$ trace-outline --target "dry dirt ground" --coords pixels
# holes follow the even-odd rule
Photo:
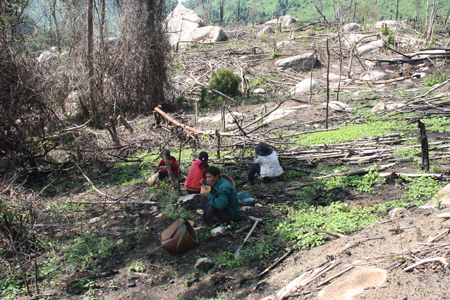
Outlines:
[[[450,207],[421,209],[416,207],[381,215],[385,219],[349,236],[331,239],[325,245],[305,251],[296,250],[263,277],[258,277],[259,273],[285,253],[285,249],[279,249],[278,255],[264,264],[257,260],[250,262],[247,267],[228,269],[216,264],[208,275],[203,275],[189,286],[185,284],[197,258],[204,257],[224,251],[233,253],[242,241],[246,233],[213,237],[206,231],[199,231],[200,244],[183,255],[170,256],[160,245],[157,235],[171,223],[156,216],[160,213],[150,205],[141,205],[130,211],[119,209],[99,216],[95,223],[89,224],[88,219],[85,226],[95,233],[118,239],[126,233],[124,228],[138,218],[148,219],[148,234],[143,242],[131,243],[127,252],[110,258],[117,274],[96,279],[95,296],[101,299],[195,299],[199,297],[214,298],[224,291],[229,299],[262,299],[276,293],[295,278],[305,272],[324,265],[339,262],[336,267],[313,280],[303,289],[305,296],[295,292],[293,299],[313,299],[328,285],[332,295],[348,289],[348,285],[333,287],[332,284],[359,270],[365,274],[372,270],[363,268],[372,266],[385,271],[386,279],[379,283],[377,278],[365,280],[362,274],[360,294],[353,298],[323,296],[319,299],[447,299],[449,286],[448,269],[438,262],[429,263],[407,272],[403,269],[424,257],[448,256],[449,240],[447,233],[429,246],[428,241],[448,228],[448,224],[435,215],[448,211]],[[257,197],[257,203],[235,227],[240,228],[253,222],[245,217],[251,215],[264,218],[278,217],[279,212],[266,207],[270,203],[283,203],[290,200],[284,189],[298,182],[294,180],[271,184],[257,183],[251,190],[253,194],[270,195],[274,197]],[[394,184],[375,187],[374,193],[361,193],[347,195],[339,199],[357,205],[369,205],[390,200],[403,191]],[[76,279],[91,275],[88,270],[74,274],[53,290],[42,291],[51,299],[86,299],[87,290],[76,285]],[[128,262],[131,257],[142,262],[148,268],[143,272],[132,272]],[[319,288],[319,283],[350,266],[356,267]],[[254,239],[264,239],[268,233],[263,221],[253,235]],[[357,279],[350,279],[353,288]],[[115,281],[114,288],[110,286],[111,279]],[[249,244],[243,247],[253,247]]]
[[[374,275],[373,281],[361,279],[360,294],[351,299],[447,299],[449,292],[448,268],[439,262],[429,263],[406,272],[404,268],[425,257],[448,256],[450,238],[446,234],[429,246],[429,240],[445,230],[448,222],[443,222],[436,214],[448,211],[450,207],[424,209],[412,207],[391,217],[385,213],[380,215],[383,220],[349,236],[337,238],[333,237],[324,245],[305,251],[295,250],[262,278],[257,275],[287,251],[277,244],[277,254],[263,263],[257,260],[248,262],[246,267],[228,269],[216,264],[211,271],[189,286],[185,284],[197,258],[221,252],[233,253],[244,238],[247,231],[238,234],[213,237],[207,231],[199,232],[200,244],[183,255],[171,256],[160,247],[158,235],[172,222],[160,217],[161,209],[155,204],[140,205],[120,206],[110,211],[94,214],[82,224],[82,228],[72,228],[68,240],[86,231],[112,239],[130,238],[125,253],[118,253],[109,259],[111,275],[99,278],[90,277],[92,269],[88,268],[68,275],[63,282],[41,292],[44,297],[50,299],[129,299],[190,299],[219,297],[223,292],[231,299],[261,299],[274,295],[287,284],[305,272],[336,263],[334,268],[311,281],[304,288],[291,294],[293,299],[348,299],[338,293],[345,290],[345,279],[358,283],[358,278],[347,277],[357,271],[370,272],[376,267],[383,279]],[[422,80],[407,79],[402,81],[385,84],[352,84],[342,88],[340,101],[359,108],[370,108],[379,102],[400,102],[427,90]],[[302,178],[292,178],[288,180],[270,184],[258,183],[250,190],[257,200],[254,205],[235,226],[241,228],[253,223],[247,217],[251,215],[267,219],[277,217],[280,212],[267,205],[288,202],[293,198],[285,189],[304,183]],[[277,131],[282,134],[305,130],[324,129],[325,110],[322,105],[326,100],[323,91],[312,98],[312,105],[287,115],[271,123],[259,132]],[[393,183],[374,187],[374,193],[354,192],[339,193],[334,200],[361,206],[367,206],[392,200],[405,191]],[[275,107],[275,96],[268,99],[234,107],[236,111],[247,114],[252,118]],[[340,126],[352,122],[358,122],[362,119],[347,112],[331,111],[330,127]],[[138,232],[126,231],[127,226],[138,220],[147,220],[144,239],[138,241]],[[84,276],[95,280],[94,295],[87,295],[88,288],[79,286],[76,281]],[[394,171],[415,173],[419,167],[411,163],[397,163]],[[281,108],[286,108],[309,104],[309,95],[298,99],[285,102]],[[131,259],[140,261],[148,268],[143,272],[131,272],[129,263]],[[97,199],[91,191],[72,196],[72,201],[88,201]],[[268,233],[264,221],[252,235],[255,240],[264,239]],[[383,64],[378,67],[386,71],[394,78],[398,76],[397,71],[402,66]],[[414,66],[414,71],[432,72],[435,66],[431,61]],[[273,62],[270,61],[254,68],[260,73],[271,72]],[[355,267],[320,287],[320,283],[350,266]],[[113,191],[113,196],[124,195],[132,191],[134,187],[125,187]],[[233,176],[237,184],[245,181],[246,169]],[[326,70],[322,67],[313,71],[313,76],[322,80]],[[209,130],[219,128],[219,124],[204,124],[197,127]],[[331,69],[336,75],[339,71],[338,60],[333,60]],[[354,62],[353,73],[363,73],[362,67]],[[142,201],[146,196],[136,192],[132,197]],[[394,55],[381,52],[376,54],[379,59]],[[331,165],[340,163],[331,159],[320,163]],[[274,92],[284,96],[285,88],[281,88]],[[191,124],[192,116],[179,120]],[[285,55],[296,54],[287,50],[279,53]],[[69,179],[83,181],[82,176]],[[211,115],[220,111],[203,113]],[[326,289],[334,296],[327,296]],[[443,136],[436,133],[435,139]],[[59,235],[57,231],[48,234]]]

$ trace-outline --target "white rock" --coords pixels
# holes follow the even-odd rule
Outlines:
[[[267,34],[274,33],[274,31],[272,27],[271,26],[267,26],[265,27],[256,34],[257,36],[258,37],[259,37],[264,34]]]
[[[293,45],[297,42],[290,40],[288,41],[282,41],[277,43],[277,48],[283,48],[288,46]]]
[[[274,66],[278,67],[287,68],[291,68],[297,71],[306,71],[311,70],[311,66],[312,68],[316,62],[317,56],[313,53],[308,53],[304,54],[277,60],[274,64]]]
[[[377,40],[377,37],[372,35],[364,34],[356,34],[354,33],[347,35],[344,40],[346,45],[347,46],[352,46],[359,42],[359,41],[363,40],[364,41],[360,43],[366,43]]]
[[[385,103],[381,103],[383,102],[376,104],[372,109],[371,111],[374,113],[380,111],[382,111],[386,109]]]
[[[203,21],[194,11],[187,8],[181,4],[178,4],[173,11],[169,13],[165,20],[166,28],[167,32],[175,32],[192,30],[205,25]]]
[[[96,217],[91,219],[87,222],[90,224],[92,224],[97,222],[102,218],[100,217]]]
[[[369,71],[364,75],[361,78],[362,80],[367,81],[377,81],[382,80],[387,78],[388,76],[385,72],[377,70],[373,70]]]
[[[240,208],[242,212],[248,211],[252,209],[252,207],[248,206],[243,206]]]
[[[209,271],[210,269],[214,267],[214,263],[208,258],[204,257],[205,258],[201,258],[197,259],[197,260],[194,266],[194,269],[201,269],[205,272]]]
[[[401,103],[390,103],[386,105],[386,107],[388,110],[392,110],[393,109],[402,107],[406,105],[407,104]]]
[[[184,31],[180,33],[169,33],[169,41],[172,46],[177,44],[179,41],[188,42],[193,42],[212,43],[224,40],[226,36],[222,28],[217,26],[206,26],[204,27],[200,27],[195,29]]]
[[[296,19],[294,18],[290,15],[286,15],[281,17],[280,16],[279,22],[281,22],[281,26],[286,27],[294,23],[296,23]]]
[[[72,117],[79,113],[81,109],[81,102],[83,97],[83,93],[79,90],[75,90],[75,91],[70,92],[64,101],[64,107],[65,113],[68,117]]]
[[[444,213],[436,215],[436,217],[447,219],[449,219],[450,217],[450,212],[445,212],[447,213]]]
[[[329,108],[333,110],[340,111],[346,111],[350,112],[353,111],[353,108],[349,107],[347,104],[340,101],[330,101],[329,104]],[[326,103],[322,103],[322,106],[326,107]]]
[[[406,21],[387,20],[386,20],[384,20],[376,23],[375,26],[376,28],[380,28],[384,25],[382,24],[386,24],[388,28],[405,28],[406,26]]]
[[[320,89],[320,86],[318,82],[313,79],[307,78],[308,79],[305,79],[296,85],[291,91],[294,97],[296,94],[303,93],[309,93],[310,91],[314,91]]]
[[[349,23],[345,25],[343,29],[345,33],[346,32],[357,31],[361,30],[361,26],[359,24],[355,23]]]
[[[54,53],[50,51],[43,51],[39,56],[37,60],[38,60],[39,63],[47,62],[51,60],[56,59],[58,57],[57,54]]]
[[[361,56],[365,55],[370,53],[377,52],[382,49],[383,45],[383,40],[376,40],[378,41],[373,41],[369,43],[359,47],[357,47],[357,53]]]
[[[295,18],[294,18],[290,15],[286,15],[284,16],[283,16],[278,19],[274,19],[270,20],[265,23],[266,25],[277,26],[278,22],[282,23],[281,24],[281,26],[286,27],[296,22]]]
[[[396,219],[394,218],[402,217],[404,213],[406,210],[405,208],[397,207],[389,211],[389,215],[391,219]]]
[[[412,79],[419,79],[423,78],[427,76],[427,73],[423,72],[418,72],[420,73],[415,73],[411,75]]]
[[[253,94],[264,94],[267,92],[262,88],[256,88],[253,92]]]

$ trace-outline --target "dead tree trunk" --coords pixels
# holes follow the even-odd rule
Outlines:
[[[95,128],[99,124],[98,115],[98,110],[96,93],[95,88],[95,78],[94,59],[93,55],[94,51],[93,28],[93,0],[88,0],[88,26],[87,45],[88,43],[87,55],[89,74],[89,90],[91,106],[91,122]]]
[[[426,131],[425,126],[419,119],[418,121],[418,127],[420,130],[420,135],[421,151],[422,165],[422,169],[428,172],[429,170],[429,158],[428,143]]]
[[[57,17],[56,16],[56,4],[57,0],[53,0],[50,7],[51,13],[55,26],[55,34],[56,44],[59,52],[60,50],[61,52],[61,48],[60,41],[61,41],[60,34]]]

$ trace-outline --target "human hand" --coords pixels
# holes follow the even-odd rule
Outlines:
[[[206,197],[207,194],[211,191],[211,187],[206,185],[202,185],[201,187],[200,194],[202,197]]]

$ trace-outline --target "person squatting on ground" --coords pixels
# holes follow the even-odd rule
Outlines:
[[[228,181],[220,176],[220,170],[216,167],[208,167],[205,172],[206,181],[210,188],[210,192],[208,189],[202,190],[200,194],[204,197],[199,206],[204,209],[201,226],[206,228],[216,218],[222,222],[227,222],[238,220],[243,216],[239,206],[239,202],[236,190],[233,187]]]
[[[267,144],[263,142],[260,142],[255,149],[255,157],[254,162],[251,166],[248,175],[247,184],[253,185],[254,183],[255,174],[258,174],[260,178],[268,182],[277,181],[278,179],[284,171],[280,165],[276,152]]]
[[[170,167],[174,176],[175,180],[179,180],[179,176],[180,174],[179,169],[179,165],[175,157],[171,156],[170,152],[168,149],[164,149],[160,154],[160,156],[162,159],[157,166],[159,168],[162,166],[164,166],[159,172],[159,180],[160,182],[166,178],[168,177],[168,171],[165,165],[164,156],[168,157],[168,164]]]
[[[208,153],[203,151],[199,153],[199,158],[192,163],[185,183],[186,190],[188,194],[199,194],[201,187],[200,180],[207,180],[204,174],[205,170],[209,167],[208,162]]]

